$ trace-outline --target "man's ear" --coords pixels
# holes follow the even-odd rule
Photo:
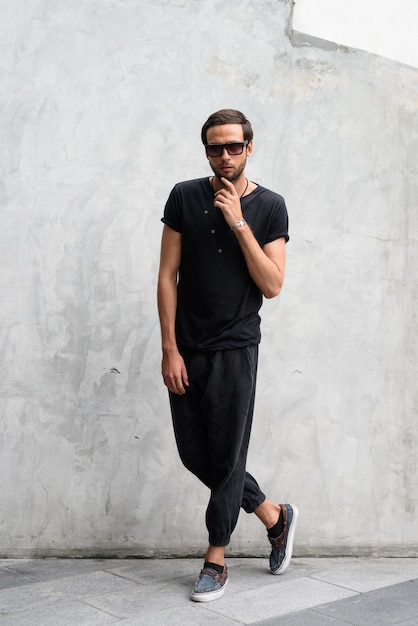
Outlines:
[[[250,156],[252,154],[253,148],[253,140],[250,140],[247,146],[247,156]]]

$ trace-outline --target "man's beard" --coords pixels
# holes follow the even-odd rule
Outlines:
[[[211,164],[210,165],[212,170],[219,181],[222,177],[226,179],[230,182],[232,183],[237,180],[238,180],[245,168],[246,164],[246,159],[243,164],[237,169],[233,172],[229,174],[224,174],[217,168]]]

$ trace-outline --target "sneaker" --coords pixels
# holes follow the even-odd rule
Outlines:
[[[228,581],[227,568],[225,564],[223,573],[220,573],[209,567],[205,567],[202,569],[191,594],[191,600],[199,602],[208,602],[220,598],[224,593]]]
[[[272,548],[270,556],[270,570],[273,575],[282,574],[287,568],[290,562],[292,555],[293,544],[297,520],[299,514],[297,508],[289,504],[281,504],[280,506],[282,510],[284,527],[282,532],[278,538],[269,538]]]

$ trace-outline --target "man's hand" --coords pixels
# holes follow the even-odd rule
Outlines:
[[[215,192],[214,202],[214,206],[220,209],[222,212],[226,222],[231,227],[243,218],[240,200],[239,196],[234,185],[222,176],[221,181],[224,187]]]
[[[182,395],[186,393],[186,389],[189,385],[188,375],[183,358],[178,351],[174,351],[167,353],[163,352],[162,367],[162,374],[164,382],[168,389],[175,394]]]

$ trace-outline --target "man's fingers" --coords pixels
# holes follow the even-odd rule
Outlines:
[[[234,190],[235,188],[233,184],[227,179],[225,177],[221,177],[220,179],[223,185],[230,191]]]
[[[184,387],[188,387],[189,385],[189,381],[187,373],[187,371],[186,371],[183,373],[182,380]]]
[[[165,380],[165,383],[170,392],[180,395],[182,395],[185,393],[185,389],[181,380],[182,379],[178,379],[172,378],[174,379],[169,379]]]
[[[182,395],[186,393],[186,389],[189,385],[188,375],[185,369],[179,376],[175,375],[170,376],[168,375],[164,376],[164,382],[168,389],[175,394]]]
[[[227,179],[223,177],[220,178],[222,179],[220,179],[222,183],[227,190],[234,195],[238,195],[235,187],[232,182],[231,182]]]

